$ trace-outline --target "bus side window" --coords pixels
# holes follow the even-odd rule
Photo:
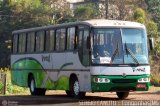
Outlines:
[[[29,34],[28,32],[27,41],[27,52],[29,53],[34,52],[35,44],[35,32],[30,32]]]
[[[50,30],[46,32],[46,42],[45,46],[47,47],[45,47],[46,49],[44,50],[49,51],[53,51],[54,50],[55,38],[55,31],[54,30]]]
[[[19,54],[20,53],[24,53],[26,49],[26,33],[22,33],[19,35],[19,39],[18,44],[19,44],[18,49]]]
[[[75,27],[70,27],[72,28],[68,28],[67,33],[67,50],[73,50],[75,45],[74,42],[75,44]]]
[[[58,29],[56,32],[56,50],[59,51],[64,51],[65,49],[65,42],[66,38],[65,40],[66,34],[65,29]]]
[[[78,37],[78,48],[79,56],[80,60],[83,65],[88,66],[89,64],[89,51],[87,47],[87,39],[89,36],[89,28],[85,26],[79,26]]]
[[[17,50],[18,46],[17,48],[18,44],[17,46],[18,42],[18,34],[15,34],[13,37],[13,47],[12,51],[13,53],[17,53]]]
[[[44,50],[44,38],[45,32],[44,31],[40,31],[36,33],[36,52],[43,52]]]
[[[83,49],[82,45],[83,33],[83,31],[81,29],[78,34],[78,49],[79,59],[82,63],[83,58],[82,60],[82,57],[83,52],[82,47]]]

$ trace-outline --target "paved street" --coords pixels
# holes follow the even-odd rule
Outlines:
[[[89,105],[99,105],[103,106],[118,105],[127,105],[123,103],[127,103],[134,100],[146,100],[147,102],[147,103],[151,101],[149,100],[154,100],[154,105],[160,105],[160,93],[160,87],[152,87],[150,91],[144,92],[131,92],[128,98],[127,99],[122,101],[118,99],[115,93],[87,93],[86,97],[85,98],[80,100],[78,99],[74,99],[66,96],[65,92],[63,91],[48,91],[46,96],[32,96],[28,95],[4,96],[0,96],[0,102],[1,100],[0,106],[6,105],[11,106],[72,106]],[[156,100],[159,100],[158,102]]]

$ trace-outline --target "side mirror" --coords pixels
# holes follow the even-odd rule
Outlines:
[[[154,50],[154,38],[149,38],[149,42],[150,50]]]

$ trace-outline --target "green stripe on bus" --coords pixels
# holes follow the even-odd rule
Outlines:
[[[66,67],[70,65],[73,65],[73,62],[69,62],[71,63],[66,63],[61,66],[60,69],[64,69],[62,68]]]

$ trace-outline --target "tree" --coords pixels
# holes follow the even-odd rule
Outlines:
[[[160,0],[145,0],[145,2],[146,2],[148,6],[148,10],[150,13],[151,14],[152,14],[154,20],[158,25],[158,29],[160,29]]]
[[[147,26],[146,24],[148,33],[149,36],[147,37],[151,37],[158,38],[158,27],[156,23],[152,20],[151,19],[148,23],[147,21]]]
[[[158,36],[158,28],[156,23],[150,18],[149,14],[146,14],[145,10],[144,10],[141,8],[137,8],[134,13],[134,20],[138,22],[146,25],[148,34],[148,37],[152,37],[157,38]]]
[[[78,7],[74,10],[74,14],[75,18],[82,20],[97,18],[99,14],[99,9],[98,11],[94,4],[84,4],[86,5],[82,5]]]
[[[141,8],[137,8],[134,13],[134,20],[140,23],[144,24],[145,22],[145,13],[143,9]]]
[[[42,4],[40,0],[22,0],[14,1],[16,0],[11,0],[10,6],[12,7],[11,9],[13,13],[12,16],[13,14],[12,20],[15,20],[13,21],[12,22],[13,27],[14,25],[14,29],[19,29],[31,27],[36,26],[41,26],[46,25],[51,23],[51,21],[49,13],[49,7],[47,5],[43,4]]]
[[[103,6],[101,7],[103,7],[101,11],[102,15],[104,13],[106,14],[102,16],[105,17],[107,19],[111,19],[126,20],[133,20],[133,14],[135,9],[140,6],[141,7],[146,7],[144,0],[104,0]]]
[[[50,8],[50,16],[51,16],[53,20],[52,20],[54,24],[65,23],[66,22],[75,21],[71,19],[73,19],[72,15],[72,11],[70,10],[70,6],[66,0],[42,0],[43,2],[43,3],[47,4]]]
[[[2,67],[7,66],[9,62],[9,58],[10,50],[5,48],[7,47],[6,46],[5,41],[11,37],[9,33],[9,31],[11,31],[10,19],[11,19],[10,17],[12,13],[10,10],[9,4],[9,0],[3,0],[5,1],[1,1],[0,6],[0,67]]]

